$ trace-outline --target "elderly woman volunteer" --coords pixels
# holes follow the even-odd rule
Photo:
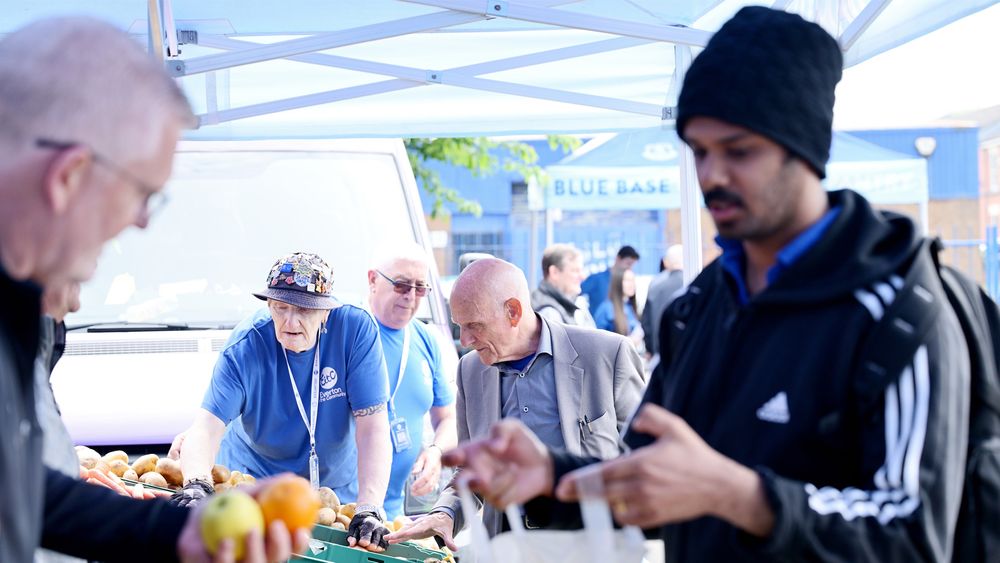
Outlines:
[[[267,276],[267,289],[253,295],[267,302],[267,307],[238,324],[220,355],[200,411],[191,427],[185,432],[179,454],[185,481],[180,503],[212,494],[211,471],[214,461],[258,477],[289,471],[309,478],[314,486],[331,486],[345,502],[357,499],[358,505],[349,530],[351,543],[377,551],[385,546],[382,503],[386,490],[391,462],[387,401],[387,377],[376,324],[364,309],[338,303],[331,295],[331,268],[315,254],[297,253],[278,259]]]

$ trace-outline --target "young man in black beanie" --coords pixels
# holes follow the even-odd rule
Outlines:
[[[841,76],[842,58],[837,42],[818,26],[794,15],[757,7],[743,9],[717,32],[687,73],[678,105],[677,131],[693,150],[702,193],[717,228],[723,252],[666,311],[660,333],[661,362],[625,438],[633,452],[601,465],[606,495],[618,523],[638,525],[665,539],[667,561],[948,561],[963,487],[969,411],[969,361],[956,314],[946,305],[913,356],[869,406],[858,403],[869,373],[861,363],[865,339],[899,291],[917,255],[920,238],[909,218],[873,210],[865,199],[852,191],[826,192],[821,183],[829,153],[835,85]],[[474,489],[500,505],[548,494],[567,501],[577,499],[575,469],[596,461],[546,450],[517,422],[501,422],[489,441],[465,445],[446,458],[465,467]],[[926,298],[948,304],[939,282],[926,288]],[[566,504],[562,523],[577,524],[579,512]]]

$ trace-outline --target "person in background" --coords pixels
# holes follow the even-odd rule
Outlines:
[[[632,246],[626,245],[620,248],[616,255],[613,265],[609,268],[592,274],[585,279],[581,286],[582,293],[587,296],[591,315],[596,319],[597,309],[608,297],[608,289],[611,278],[611,272],[615,269],[631,270],[640,257],[637,251]]]
[[[163,199],[162,189],[171,172],[175,148],[183,128],[197,124],[186,98],[158,61],[141,50],[132,37],[107,23],[82,16],[38,20],[0,39],[0,207],[0,411],[0,562],[30,562],[38,545],[63,553],[109,563],[134,561],[139,553],[146,561],[232,561],[234,545],[228,540],[213,557],[208,553],[200,532],[203,512],[187,510],[162,501],[130,499],[102,487],[96,487],[43,465],[43,436],[36,409],[34,366],[40,347],[43,289],[91,279],[104,244],[130,226],[145,228]],[[256,532],[247,536],[245,562],[284,561],[292,554],[293,540],[286,527],[277,522],[266,530],[266,539]],[[306,549],[310,530],[293,530],[295,549]]]
[[[554,244],[544,250],[542,258],[543,279],[531,295],[532,306],[537,313],[551,321],[591,328],[596,326],[585,302],[581,304],[581,283],[584,278],[582,253],[571,244]]]
[[[457,445],[454,385],[443,371],[442,360],[436,340],[427,327],[415,317],[423,297],[432,289],[428,281],[428,256],[423,248],[415,244],[396,244],[391,249],[380,252],[372,269],[367,272],[369,288],[369,306],[377,322],[389,379],[388,411],[393,452],[391,471],[384,504],[387,518],[392,519],[403,514],[404,489],[411,474],[413,478],[410,492],[415,496],[424,496],[436,491],[441,477],[441,454]],[[429,412],[434,434],[424,448],[424,419]]]
[[[637,348],[641,348],[643,341],[642,328],[640,324],[637,309],[635,274],[631,269],[612,269],[611,279],[608,290],[608,298],[598,309],[595,315],[595,321],[597,328],[617,333],[629,338]]]
[[[644,334],[644,342],[647,356],[652,357],[658,353],[658,343],[659,327],[663,312],[673,300],[675,296],[683,287],[683,245],[676,244],[668,248],[661,262],[663,270],[650,282],[641,317],[641,323]]]
[[[350,544],[380,552],[386,545],[382,538],[387,532],[382,506],[388,481],[391,453],[386,403],[388,398],[386,370],[377,328],[371,316],[361,308],[339,303],[332,295],[332,269],[316,254],[298,252],[279,258],[268,271],[264,290],[252,294],[268,304],[236,326],[219,356],[201,408],[190,428],[174,441],[169,455],[180,460],[185,484],[172,500],[182,505],[196,503],[213,492],[211,472],[215,462],[259,478],[290,471],[310,480],[314,487],[330,486],[344,502],[358,502],[348,530]]]

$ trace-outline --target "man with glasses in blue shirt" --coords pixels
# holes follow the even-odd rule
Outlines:
[[[428,283],[428,258],[425,250],[414,243],[383,253],[368,274],[370,308],[378,323],[389,379],[389,415],[393,456],[391,474],[385,500],[385,509],[389,519],[403,514],[403,503],[407,481],[413,475],[410,494],[422,496],[435,492],[440,481],[442,452],[457,446],[455,398],[453,384],[444,372],[441,355],[434,337],[424,323],[414,319],[422,299],[432,289]],[[433,436],[424,448],[424,419],[429,412],[433,429]]]

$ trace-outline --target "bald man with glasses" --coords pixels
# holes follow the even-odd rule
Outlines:
[[[377,321],[389,380],[389,413],[393,460],[384,506],[388,519],[402,515],[406,485],[412,474],[411,495],[422,496],[435,492],[441,475],[441,453],[457,445],[456,411],[454,386],[443,370],[441,355],[434,338],[427,327],[415,317],[422,299],[432,289],[428,282],[429,258],[426,251],[415,243],[379,252],[374,266],[368,273],[370,309]],[[424,419],[429,412],[433,429],[433,436],[424,447]]]

